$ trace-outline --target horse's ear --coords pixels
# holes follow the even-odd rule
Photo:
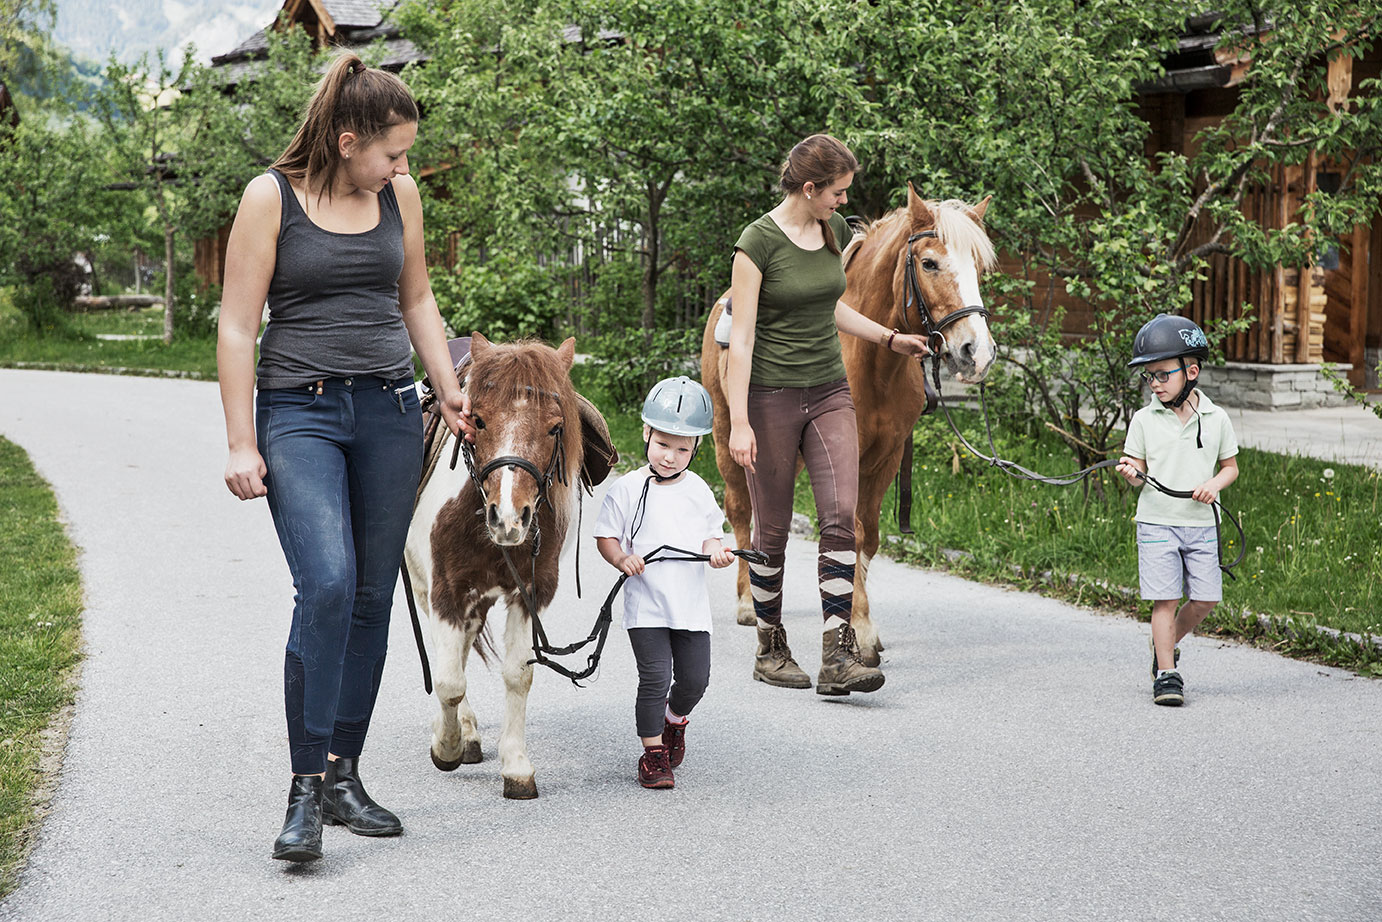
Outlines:
[[[908,208],[912,230],[932,227],[936,224],[934,215],[923,199],[917,194],[910,180],[908,186]]]
[[[479,358],[481,353],[491,347],[490,341],[482,334],[478,331],[472,331],[471,338],[470,354],[473,360]]]
[[[557,353],[562,362],[568,371],[574,364],[575,346],[575,337],[569,337],[557,348]]]
[[[982,223],[985,213],[993,195],[989,194],[972,208],[973,215],[977,223]]]

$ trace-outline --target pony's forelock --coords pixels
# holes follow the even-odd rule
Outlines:
[[[990,271],[997,266],[996,251],[981,224],[974,219],[971,206],[961,200],[925,201],[935,218],[935,227],[939,240],[953,254],[968,253],[981,271]],[[845,254],[846,264],[859,250],[858,244],[877,233],[893,230],[894,226],[906,222],[909,214],[906,207],[901,207],[868,225],[861,234],[855,237]]]
[[[975,263],[983,271],[992,270],[997,264],[996,253],[992,243],[980,224],[974,219],[970,206],[962,201],[953,199],[940,202],[927,202],[936,219],[936,228],[939,238],[949,252],[969,252]]]

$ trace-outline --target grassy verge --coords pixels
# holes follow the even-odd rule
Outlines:
[[[209,379],[216,378],[215,339],[177,339],[167,346],[160,340],[105,340],[96,338],[97,334],[110,333],[126,335],[162,335],[162,308],[155,307],[131,313],[111,311],[69,315],[69,330],[40,337],[31,330],[25,320],[0,292],[0,367],[28,367],[70,371],[111,372],[127,374],[156,374],[175,373],[179,376]]]
[[[1235,580],[1225,579],[1225,600],[1200,629],[1272,647],[1279,652],[1382,676],[1382,653],[1377,646],[1334,636],[1332,630],[1382,637],[1382,475],[1363,467],[1246,449],[1239,456],[1241,479],[1222,496],[1227,507],[1241,517],[1248,551]],[[1083,605],[1148,619],[1151,606],[1137,597],[1137,564],[1133,525],[1137,493],[1110,473],[1088,486],[1057,487],[1016,480],[965,453],[941,417],[924,418],[915,432],[913,536],[899,534],[893,488],[883,500],[883,552],[912,563],[1059,597]],[[1052,476],[1072,470],[1072,458],[1055,437],[1008,433],[997,436],[999,455]],[[590,395],[610,417],[611,430],[622,455],[636,463],[643,455],[637,413],[609,406],[597,392]],[[694,468],[720,493],[722,486],[709,445],[699,455]],[[982,445],[982,423],[976,415],[960,412],[955,419],[973,445]],[[810,516],[815,509],[805,475],[797,484],[796,510]],[[1225,525],[1225,557],[1231,560],[1241,549],[1235,532]]]
[[[79,656],[82,597],[74,551],[57,519],[57,505],[50,489],[34,470],[22,449],[0,438],[0,572],[0,700],[5,701],[0,716],[0,898],[12,891],[36,821],[36,793],[44,780],[40,767],[44,732],[59,711],[74,700],[73,672]]]

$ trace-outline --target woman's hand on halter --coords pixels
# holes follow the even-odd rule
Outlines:
[[[931,354],[926,337],[916,334],[896,332],[889,334],[888,340],[885,344],[891,351],[919,359]]]
[[[471,418],[471,404],[469,396],[464,392],[459,390],[444,396],[439,396],[437,404],[445,423],[454,436],[460,437],[463,435],[469,441],[474,442],[476,431]]]
[[[755,473],[755,468],[757,449],[755,435],[751,426],[747,422],[732,424],[729,448],[732,460],[750,473]]]
[[[268,471],[266,465],[256,447],[231,451],[225,474],[225,481],[229,490],[242,501],[265,496],[268,492],[262,480]]]

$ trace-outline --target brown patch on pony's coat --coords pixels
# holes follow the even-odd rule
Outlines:
[[[533,405],[521,430],[524,436],[511,452],[530,461],[540,470],[546,471],[556,441],[549,433],[552,418],[561,421],[565,466],[549,487],[548,502],[537,504],[536,521],[542,538],[536,559],[531,554],[531,538],[508,552],[524,584],[532,582],[536,607],[544,610],[555,595],[558,582],[558,563],[569,523],[572,491],[579,489],[578,474],[582,456],[582,437],[578,401],[568,373],[574,358],[574,337],[557,349],[532,340],[496,345],[477,332],[472,338],[472,363],[467,371],[466,385],[477,417],[484,413],[487,427],[497,427],[526,400]],[[491,539],[475,483],[467,478],[459,494],[441,506],[429,535],[433,564],[431,600],[435,617],[461,627],[468,621],[485,620],[491,603],[485,598],[496,589],[508,600],[521,600],[521,592],[498,547]],[[485,663],[496,650],[483,624],[473,648]],[[477,450],[476,463],[483,467],[489,457]]]

